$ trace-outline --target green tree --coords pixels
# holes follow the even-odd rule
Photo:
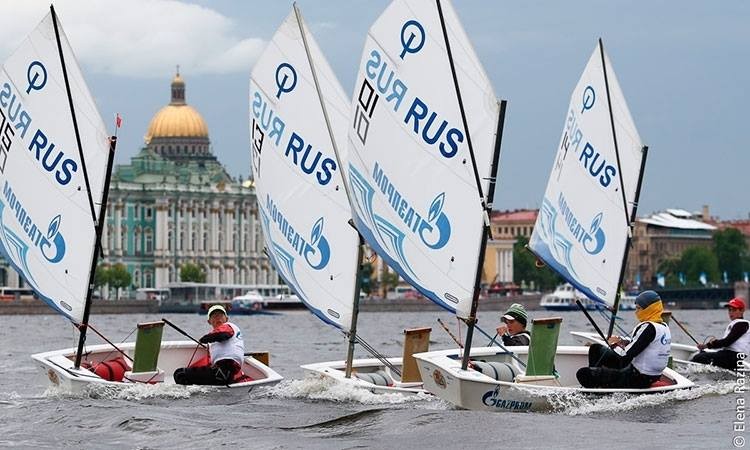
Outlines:
[[[106,285],[110,283],[110,270],[108,266],[104,264],[100,264],[97,268],[95,272],[94,283],[95,288],[99,288],[101,292],[101,288]],[[104,299],[104,293],[101,293],[101,294]],[[108,294],[106,297],[108,298]]]
[[[559,284],[563,282],[563,278],[546,266],[540,267],[536,266],[537,257],[526,248],[529,240],[523,236],[518,236],[513,249],[513,278],[515,283],[520,285],[524,283],[528,284],[533,282],[535,286],[542,290],[549,290],[553,289]]]
[[[132,281],[132,277],[125,266],[119,263],[112,266],[108,271],[108,282],[110,286],[116,289],[116,300],[120,300],[119,299],[120,288],[125,288],[131,285]]]
[[[360,275],[361,291],[369,295],[373,291],[375,287],[376,283],[372,276],[374,271],[373,265],[369,262],[365,262],[362,266]]]
[[[744,276],[744,271],[749,270],[745,264],[748,254],[748,247],[745,238],[739,230],[734,228],[729,228],[714,232],[713,239],[714,251],[718,261],[718,268],[721,274],[726,272],[730,282],[742,280]]]
[[[706,277],[709,282],[720,282],[718,259],[711,249],[704,247],[689,247],[682,253],[678,267],[679,271],[685,274],[687,280],[687,284],[695,286],[699,284],[699,278],[701,273],[705,273]]]
[[[206,278],[206,274],[198,265],[191,263],[187,263],[182,265],[180,271],[180,277],[181,281],[186,282],[194,282],[201,283],[205,282]]]
[[[384,290],[384,297],[388,290],[389,291],[393,289],[398,286],[400,278],[398,274],[394,272],[388,271],[382,274],[381,285]]]

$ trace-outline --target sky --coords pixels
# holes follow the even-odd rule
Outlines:
[[[649,150],[639,208],[640,216],[672,207],[696,212],[708,204],[711,215],[723,220],[750,219],[748,179],[750,148],[748,141],[750,90],[750,3],[742,0],[707,1],[584,1],[534,0],[514,1],[452,0],[458,14],[499,97],[508,101],[494,209],[539,208],[559,140],[570,96],[597,41],[601,36],[640,134]],[[143,138],[153,115],[170,101],[170,83],[177,65],[186,84],[187,102],[200,112],[208,124],[213,151],[232,176],[247,178],[250,173],[248,76],[258,56],[293,6],[291,1],[62,0],[53,2],[105,122],[113,127],[116,112],[124,118],[119,134],[116,164],[126,163],[143,147]],[[299,8],[347,93],[352,89],[367,30],[387,5],[387,0],[299,0]],[[49,0],[0,0],[0,61],[4,60],[49,11]]]

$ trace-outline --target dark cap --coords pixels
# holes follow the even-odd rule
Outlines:
[[[660,295],[656,292],[652,290],[648,290],[640,293],[635,300],[635,304],[640,307],[644,309],[650,305],[658,301],[661,301]]]

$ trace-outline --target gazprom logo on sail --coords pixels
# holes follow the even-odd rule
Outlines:
[[[374,167],[372,176],[382,194],[388,197],[388,203],[411,232],[418,235],[424,244],[431,249],[439,249],[445,246],[450,238],[451,228],[449,219],[442,210],[445,202],[445,193],[439,194],[433,201],[428,210],[427,219],[418,213],[391,182],[377,162]]]
[[[603,248],[606,241],[606,237],[604,231],[601,227],[601,223],[603,219],[603,213],[601,212],[594,217],[587,231],[570,208],[563,194],[560,193],[558,199],[558,207],[565,224],[575,240],[581,243],[586,252],[592,255],[598,254]]]
[[[61,215],[58,215],[52,219],[48,225],[46,234],[43,234],[42,229],[38,227],[32,218],[28,213],[6,180],[3,189],[3,197],[7,202],[7,206],[14,214],[19,225],[33,246],[38,247],[44,258],[51,263],[55,264],[62,260],[66,251],[66,245],[64,237],[60,232]]]
[[[309,239],[305,239],[291,224],[269,195],[267,195],[266,204],[267,211],[270,215],[270,221],[276,225],[278,229],[297,254],[304,257],[310,267],[315,270],[320,270],[327,266],[330,259],[330,247],[328,241],[323,233],[324,223],[323,216],[316,221],[311,230]]]

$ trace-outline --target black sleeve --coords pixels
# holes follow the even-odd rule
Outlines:
[[[525,333],[521,333],[516,335],[502,335],[503,344],[507,346],[525,346],[529,345],[529,339]]]
[[[226,340],[232,337],[232,334],[227,332],[213,332],[205,335],[200,338],[199,342],[204,344],[214,342],[221,342]]]
[[[652,323],[648,323],[636,341],[632,343],[626,353],[622,358],[625,364],[628,364],[646,348],[656,337],[656,331],[655,327]]]
[[[722,348],[727,347],[734,343],[736,340],[747,332],[749,327],[748,322],[738,322],[733,325],[727,337],[710,342],[707,346],[707,348]]]

